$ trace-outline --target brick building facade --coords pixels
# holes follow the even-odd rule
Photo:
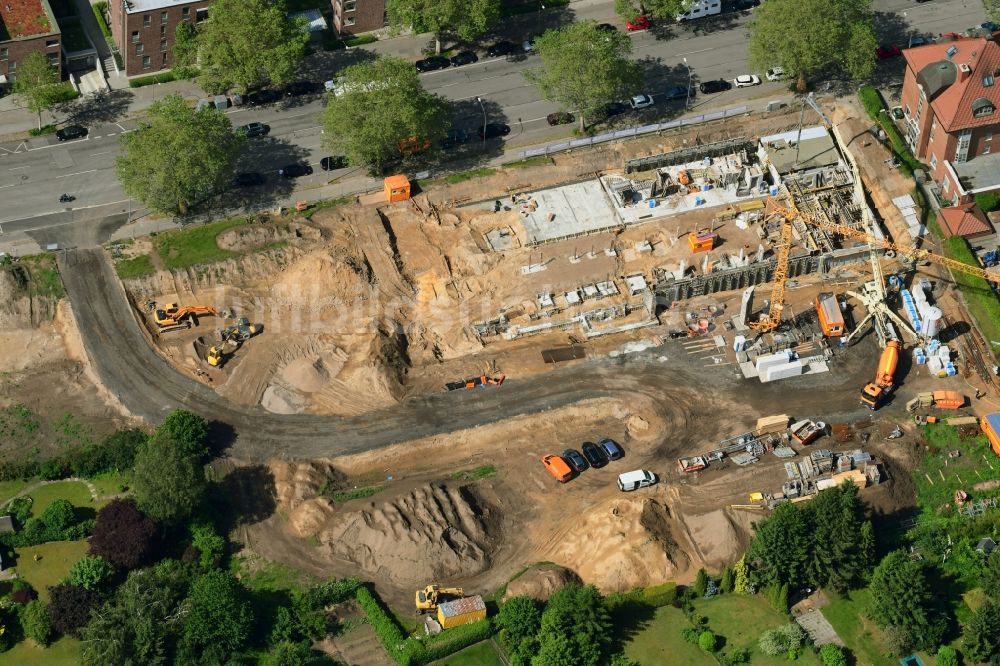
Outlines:
[[[6,87],[16,79],[17,64],[29,54],[36,51],[46,55],[50,63],[61,76],[62,72],[61,58],[61,35],[59,27],[47,0],[0,0],[0,86]]]
[[[155,73],[172,67],[174,42],[177,25],[184,22],[195,23],[207,19],[210,0],[195,0],[186,2],[182,0],[109,0],[109,26],[122,57],[126,76]]]
[[[330,0],[333,11],[333,28],[338,35],[347,36],[368,32],[382,28],[388,24],[386,13],[385,0]]]
[[[906,69],[901,97],[904,137],[915,156],[929,166],[932,177],[938,183],[945,198],[964,198],[970,194],[1000,186],[1000,180],[992,177],[1000,163],[1000,122],[1000,46],[991,40],[975,38],[927,45],[904,50]],[[993,153],[994,134],[997,142],[997,153]]]

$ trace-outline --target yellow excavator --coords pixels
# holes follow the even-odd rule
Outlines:
[[[154,319],[157,325],[161,327],[167,327],[176,326],[183,323],[190,317],[197,315],[216,315],[217,312],[215,308],[208,306],[191,306],[179,307],[177,303],[169,303],[163,308],[154,309]]]
[[[422,614],[428,611],[436,611],[439,601],[445,601],[444,597],[448,597],[459,598],[464,596],[464,588],[448,588],[433,584],[421,590],[417,590],[415,594],[415,600],[416,610],[418,614]]]

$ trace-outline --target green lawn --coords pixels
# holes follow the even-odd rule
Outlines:
[[[216,241],[217,237],[227,229],[245,224],[243,218],[234,218],[202,225],[193,226],[190,228],[166,232],[158,235],[153,239],[154,245],[166,268],[170,270],[186,268],[195,265],[220,261],[240,255],[237,253],[219,248]]]
[[[32,508],[32,516],[39,516],[55,499],[66,499],[76,507],[90,507],[96,509],[104,503],[96,503],[92,501],[89,489],[83,483],[76,481],[66,481],[44,485],[37,488],[28,493],[33,499]]]
[[[252,572],[248,571],[247,562],[241,558],[234,558],[233,563],[235,569],[234,573],[239,573],[243,584],[250,590],[287,590],[301,588],[316,581],[313,577],[289,565],[278,562],[267,562]]]
[[[432,663],[437,666],[504,666],[491,643],[485,641],[465,649],[446,658]]]
[[[635,632],[625,643],[625,654],[643,666],[653,666],[659,664],[668,664],[679,666],[715,666],[716,662],[711,656],[701,651],[699,647],[683,640],[680,633],[683,628],[689,625],[682,611],[671,606],[658,608],[652,619],[635,628]]]
[[[17,480],[10,481],[0,481],[0,503],[6,502],[21,490],[29,485],[33,481]]]
[[[19,576],[28,582],[38,591],[40,599],[48,601],[48,587],[56,584],[66,576],[74,563],[86,554],[88,547],[87,540],[69,541],[51,542],[37,546],[16,549],[17,561],[15,568]],[[0,665],[5,657],[0,655]],[[34,560],[35,555],[39,556],[38,562]]]
[[[109,472],[90,479],[88,479],[96,488],[99,496],[106,496],[116,494],[123,492],[120,486],[128,486],[129,478],[127,474],[118,474]]]
[[[129,259],[122,259],[115,262],[115,268],[116,272],[121,279],[126,279],[144,277],[153,274],[155,271],[150,255],[139,255]]]
[[[30,640],[21,641],[10,650],[0,654],[0,665],[35,666],[75,666],[80,663],[80,641],[64,636],[47,648],[39,648]]]

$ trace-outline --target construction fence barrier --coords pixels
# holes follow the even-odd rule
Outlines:
[[[741,106],[707,113],[696,116],[677,119],[671,121],[617,130],[598,135],[554,143],[539,147],[520,151],[520,159],[549,155],[577,148],[591,146],[610,141],[615,141],[668,130],[744,115],[750,111],[750,106]]]

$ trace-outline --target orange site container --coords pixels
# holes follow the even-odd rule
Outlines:
[[[825,292],[817,295],[815,306],[823,334],[828,337],[839,337],[843,335],[845,328],[844,318],[835,295],[829,292]]]
[[[411,193],[409,181],[405,175],[395,175],[384,178],[384,189],[387,202],[403,201],[409,199]]]
[[[699,234],[692,233],[688,235],[688,241],[691,251],[695,253],[709,251],[713,249],[716,236],[714,233]]]
[[[1000,413],[995,413],[982,416],[980,424],[982,430],[986,435],[991,447],[996,455],[1000,456]]]
[[[959,392],[955,391],[933,391],[933,395],[934,405],[942,409],[957,409],[963,407],[965,403],[965,396]]]

